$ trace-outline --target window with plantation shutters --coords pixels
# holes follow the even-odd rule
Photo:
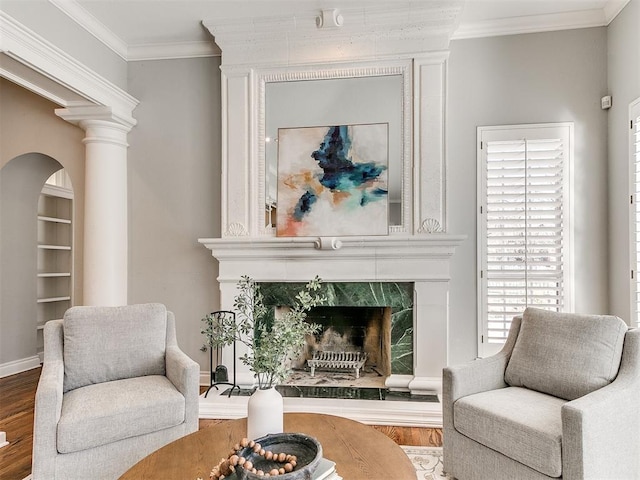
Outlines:
[[[499,350],[506,339],[513,316],[521,314],[529,306],[559,311],[571,310],[570,257],[570,175],[572,139],[572,124],[546,124],[499,127],[482,127],[478,129],[479,148],[478,189],[479,219],[478,223],[479,319],[480,328],[479,351],[483,357]]]
[[[630,163],[631,167],[630,184],[631,192],[630,211],[632,239],[631,240],[631,296],[631,322],[640,328],[640,281],[638,273],[640,270],[640,98],[630,105]]]

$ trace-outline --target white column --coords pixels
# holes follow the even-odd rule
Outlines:
[[[128,255],[127,174],[127,135],[135,121],[124,121],[111,115],[109,109],[93,107],[89,109],[85,108],[57,110],[57,114],[66,120],[79,125],[85,131],[86,135],[83,141],[86,147],[84,225],[84,271],[83,296],[85,305],[117,306],[127,304]]]

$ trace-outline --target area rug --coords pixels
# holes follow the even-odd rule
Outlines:
[[[413,464],[416,470],[416,478],[419,480],[451,480],[453,478],[443,473],[442,448],[440,447],[406,446],[401,446]]]

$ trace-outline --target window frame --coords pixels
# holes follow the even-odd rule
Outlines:
[[[486,213],[487,198],[486,175],[487,169],[484,145],[488,138],[503,134],[505,141],[516,141],[528,138],[532,140],[541,140],[560,137],[566,139],[567,144],[563,146],[564,157],[563,162],[563,248],[562,253],[563,295],[564,311],[574,311],[574,262],[573,253],[574,229],[573,220],[574,190],[573,185],[574,145],[574,122],[484,126],[477,127],[477,290],[478,302],[477,300],[478,356],[485,357],[497,353],[502,347],[504,343],[488,343],[487,277],[484,273],[487,267],[487,248]]]

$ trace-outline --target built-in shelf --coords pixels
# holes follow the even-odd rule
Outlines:
[[[68,301],[72,298],[69,296],[62,296],[58,297],[54,297],[42,298],[37,299],[37,303],[52,303],[57,302]]]
[[[67,224],[71,224],[71,220],[69,219],[53,217],[44,216],[38,215],[38,220],[46,222],[58,223]]]
[[[59,186],[48,183],[46,183],[43,187],[41,191],[41,195],[57,198],[62,198],[72,200],[74,196],[72,189]]]
[[[62,318],[66,310],[72,306],[73,277],[73,191],[69,188],[65,188],[59,185],[69,185],[71,182],[63,182],[55,185],[48,182],[43,188],[38,202],[37,221],[37,292],[36,296],[37,308],[36,330],[37,340],[37,350],[40,355],[44,348],[44,340],[43,335],[44,325],[49,321]],[[61,177],[67,175],[62,171],[55,174],[61,173]]]
[[[67,245],[53,245],[43,244],[38,246],[39,249],[54,250],[66,250],[70,251],[71,250],[71,246]]]

